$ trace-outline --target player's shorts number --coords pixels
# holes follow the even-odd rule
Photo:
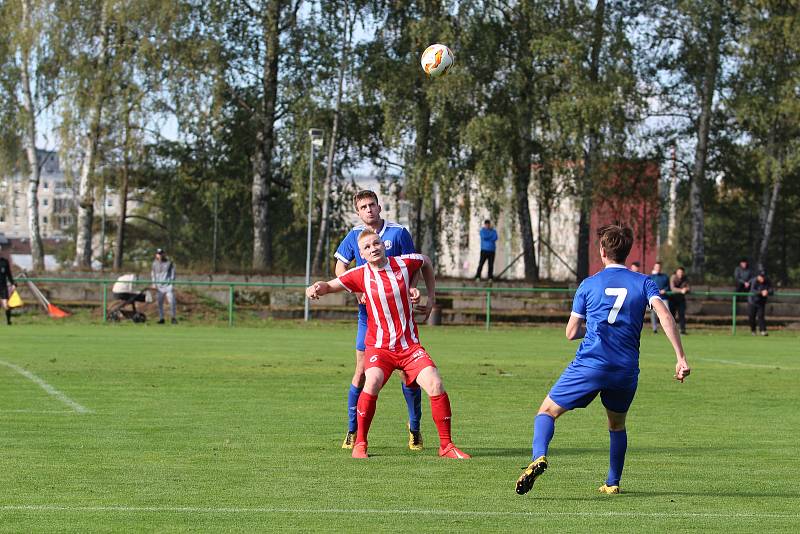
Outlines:
[[[615,296],[616,298],[614,303],[609,313],[607,321],[610,324],[615,323],[617,317],[627,295],[627,288],[605,288],[605,294],[609,296]]]
[[[378,356],[374,355],[368,360],[372,363],[373,363],[377,362],[378,358]]]

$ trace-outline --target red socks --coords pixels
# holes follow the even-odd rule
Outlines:
[[[375,413],[378,396],[369,394],[364,391],[362,391],[359,397],[356,409],[357,411],[357,434],[356,443],[367,442],[367,437],[370,426]]]
[[[447,392],[440,395],[430,397],[431,409],[431,413],[439,434],[440,442],[440,447],[444,448],[451,443],[451,408]]]

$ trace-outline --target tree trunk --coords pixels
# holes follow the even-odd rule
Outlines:
[[[715,2],[711,15],[711,25],[707,50],[707,57],[699,94],[700,114],[697,124],[697,142],[693,169],[690,186],[690,202],[692,221],[692,275],[695,280],[702,281],[704,277],[705,262],[704,239],[704,209],[702,193],[705,176],[713,103],[718,74],[721,36],[721,7],[719,2]]]
[[[101,20],[101,26],[102,40],[95,72],[97,81],[94,85],[94,99],[90,112],[89,127],[86,140],[84,158],[79,177],[78,198],[78,207],[75,267],[91,268],[92,254],[92,228],[94,212],[94,199],[93,178],[101,127],[101,123],[107,88],[107,74],[105,70],[107,66],[109,39],[108,6],[103,2]]]
[[[280,0],[270,0],[267,5],[263,19],[264,45],[266,51],[262,71],[262,86],[261,109],[258,115],[259,128],[256,134],[256,150],[252,160],[253,172],[252,197],[251,201],[253,220],[253,256],[252,265],[254,270],[263,271],[272,268],[272,237],[269,204],[269,197],[273,174],[272,153],[275,142],[274,126],[277,106],[280,47]]]
[[[24,115],[24,132],[23,136],[29,171],[27,185],[27,201],[28,223],[32,262],[32,270],[40,272],[45,269],[43,245],[40,230],[38,192],[40,180],[40,170],[36,147],[36,116],[31,88],[30,71],[30,45],[26,43],[21,46],[21,64],[20,75],[21,79]],[[24,32],[32,31],[30,27],[31,7],[29,0],[24,0],[22,4],[22,21],[21,25]]]
[[[323,260],[324,248],[330,224],[330,210],[332,185],[334,172],[334,161],[340,117],[340,112],[348,54],[352,31],[348,33],[349,23],[349,3],[345,2],[343,15],[344,27],[341,58],[338,73],[338,85],[332,126],[328,150],[326,173],[323,186],[322,207],[320,222],[320,228],[315,250],[312,268],[312,273],[318,273]]]
[[[415,147],[414,152],[413,183],[410,191],[414,202],[416,223],[414,230],[414,239],[416,250],[432,257],[436,244],[435,230],[429,218],[435,214],[429,213],[429,204],[432,194],[431,186],[425,163],[429,155],[431,119],[431,112],[420,76],[415,82],[415,88],[416,102],[414,114],[415,130]]]
[[[677,200],[678,196],[677,191],[678,182],[676,164],[676,148],[673,144],[671,151],[672,165],[670,176],[669,193],[669,207],[668,218],[667,243],[670,247],[674,247],[677,237]]]
[[[774,180],[772,185],[769,203],[764,219],[762,229],[762,235],[760,243],[758,258],[758,269],[766,269],[767,257],[769,241],[771,236],[775,213],[782,183],[781,175],[777,175]]]
[[[113,267],[114,271],[118,271],[122,270],[123,260],[127,211],[127,197],[129,184],[130,156],[129,136],[130,132],[130,107],[126,109],[125,124],[123,165],[119,194],[120,210],[118,218]]]
[[[512,156],[513,172],[512,182],[514,198],[523,250],[524,272],[525,281],[536,282],[540,279],[535,252],[535,246],[529,204],[529,195],[528,190],[531,178],[532,168],[532,158],[534,151],[534,144],[531,138],[532,132],[532,118],[528,98],[524,98],[519,104],[518,123],[518,139],[514,146],[514,152]]]
[[[589,256],[591,236],[590,237],[591,217],[593,202],[593,179],[594,165],[598,155],[599,147],[599,140],[597,124],[590,125],[587,146],[584,155],[581,184],[580,213],[578,229],[577,278],[578,283],[590,275],[589,268],[590,260]],[[600,54],[603,47],[605,14],[605,0],[598,0],[593,15],[593,30],[589,69],[590,91],[598,84],[599,74]]]

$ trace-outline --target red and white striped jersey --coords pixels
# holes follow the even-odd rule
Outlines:
[[[407,254],[387,258],[387,263],[380,269],[367,264],[351,269],[341,275],[337,280],[350,292],[358,292],[366,294],[367,298],[366,308],[368,317],[365,344],[370,347],[392,350],[406,349],[411,345],[419,343],[417,327],[412,317],[412,306],[408,291],[412,275],[421,268],[425,258],[419,254]]]

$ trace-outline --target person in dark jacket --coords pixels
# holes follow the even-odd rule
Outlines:
[[[493,266],[495,257],[496,243],[498,236],[496,231],[492,226],[490,220],[486,219],[480,231],[480,240],[481,248],[479,266],[475,276],[476,280],[480,279],[484,263],[488,261],[488,279],[493,281]]]
[[[8,304],[9,296],[15,291],[15,282],[13,278],[9,261],[4,257],[0,257],[0,306],[4,309],[8,325],[11,325],[11,310]]]
[[[742,258],[739,263],[739,264],[735,269],[734,276],[736,284],[736,292],[750,292],[750,282],[753,277],[753,272],[749,265],[747,258]]]
[[[748,297],[748,303],[749,321],[752,335],[756,335],[756,321],[758,321],[758,328],[761,336],[767,336],[765,313],[768,296],[774,293],[769,281],[764,271],[760,271],[757,276],[751,279],[749,283],[750,293]]]
[[[670,278],[670,288],[671,294],[669,297],[669,308],[673,315],[677,317],[680,328],[680,333],[686,335],[686,320],[685,316],[686,308],[686,299],[685,295],[690,292],[690,287],[683,267],[678,267],[675,272]]]

